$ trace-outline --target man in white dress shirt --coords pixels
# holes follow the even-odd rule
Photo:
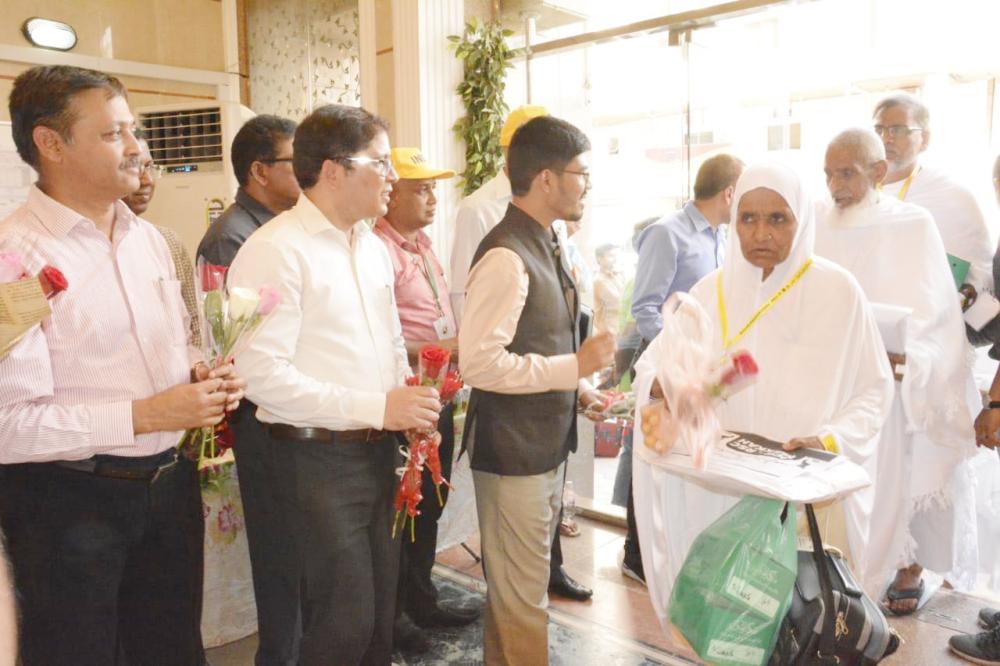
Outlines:
[[[392,431],[431,426],[440,411],[439,397],[433,388],[403,386],[409,369],[393,292],[394,275],[389,253],[363,220],[385,215],[392,185],[398,178],[392,167],[385,121],[360,108],[327,104],[305,118],[295,131],[293,167],[303,193],[294,207],[260,227],[241,248],[231,268],[231,284],[256,288],[267,284],[278,288],[284,298],[236,361],[247,377],[249,393],[277,453],[272,461],[279,477],[288,480],[275,492],[301,554],[303,634],[298,662],[303,666],[336,664],[390,664],[400,542],[391,539],[397,443]]]

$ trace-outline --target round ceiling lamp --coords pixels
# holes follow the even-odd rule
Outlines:
[[[67,51],[73,48],[77,42],[77,35],[71,26],[65,23],[44,18],[34,17],[26,20],[22,26],[22,33],[29,42],[38,47],[62,51]]]

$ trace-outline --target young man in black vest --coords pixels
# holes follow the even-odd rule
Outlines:
[[[558,525],[566,457],[576,442],[576,405],[597,399],[583,379],[613,361],[614,339],[610,333],[599,334],[580,344],[578,333],[579,298],[563,248],[550,226],[556,220],[580,220],[589,186],[589,141],[581,131],[563,120],[545,116],[530,120],[515,133],[510,145],[507,164],[513,198],[502,221],[483,239],[475,255],[466,288],[465,314],[459,335],[460,365],[464,378],[473,388],[462,444],[470,450],[488,588],[484,633],[484,657],[487,664],[547,664],[547,592],[551,541]]]

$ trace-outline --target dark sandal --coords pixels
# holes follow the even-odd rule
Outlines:
[[[918,587],[901,590],[898,590],[893,584],[887,589],[886,597],[890,602],[894,602],[913,599],[917,601],[912,610],[904,611],[897,611],[887,604],[883,604],[884,609],[897,616],[904,616],[913,614],[918,608],[919,602],[923,595],[925,588],[924,580],[921,578]]]

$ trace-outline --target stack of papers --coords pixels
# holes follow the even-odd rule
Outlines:
[[[692,456],[672,451],[662,455],[643,446],[635,450],[648,463],[721,492],[749,494],[802,503],[813,503],[838,498],[871,484],[869,476],[863,468],[843,456],[815,449],[800,449],[793,451],[784,451],[781,443],[754,434],[730,432],[723,432],[718,446],[712,450],[705,470],[695,468]]]

